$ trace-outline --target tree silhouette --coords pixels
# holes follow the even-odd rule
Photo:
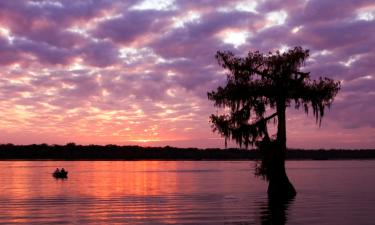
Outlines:
[[[311,108],[316,121],[320,125],[326,106],[330,106],[340,87],[340,82],[327,78],[319,78],[319,80],[311,80],[308,72],[301,72],[300,68],[309,56],[309,51],[297,46],[282,54],[278,50],[274,53],[262,54],[257,51],[251,52],[244,58],[237,57],[229,51],[224,52],[218,51],[216,55],[219,65],[228,70],[226,87],[219,87],[214,91],[208,93],[208,99],[214,101],[215,107],[224,108],[224,113],[210,116],[213,130],[225,137],[225,144],[227,139],[231,139],[241,146],[257,145],[262,153],[262,161],[255,172],[269,181],[268,192],[269,197],[294,197],[296,193],[285,172],[286,138],[286,121],[285,114],[286,108],[293,104],[297,110],[302,106],[307,114]],[[266,125],[271,121],[277,122],[277,134],[270,137]]]

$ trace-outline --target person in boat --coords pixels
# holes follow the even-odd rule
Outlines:
[[[62,174],[66,173],[65,169],[63,168],[62,167],[61,172]]]
[[[60,171],[57,167],[54,173],[56,174],[61,172]]]

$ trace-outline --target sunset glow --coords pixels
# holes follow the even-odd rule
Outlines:
[[[226,83],[226,73],[216,62],[214,56],[217,50],[229,50],[242,57],[249,51],[258,50],[265,53],[276,50],[284,51],[297,45],[310,49],[310,57],[303,69],[310,72],[313,79],[323,76],[342,81],[342,90],[323,120],[320,129],[311,116],[290,108],[287,113],[288,146],[308,148],[375,148],[375,72],[374,68],[375,52],[375,3],[367,1],[273,1],[199,1],[156,0],[126,1],[0,1],[0,143],[29,144],[37,143],[62,144],[70,142],[81,144],[136,144],[146,146],[211,147],[225,147],[219,135],[212,133],[208,117],[217,111],[207,97],[207,92]]]

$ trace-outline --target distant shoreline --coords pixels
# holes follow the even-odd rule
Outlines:
[[[254,149],[250,150],[238,149],[233,148],[229,149],[224,149],[212,148],[208,149],[188,148],[179,148],[167,146],[163,147],[118,146],[116,145],[107,145],[103,146],[97,145],[78,145],[71,143],[66,145],[49,145],[45,144],[35,145],[22,145],[4,144],[0,145],[0,160],[55,160],[80,161],[99,160],[103,161],[136,160],[205,160],[255,160],[260,159],[260,151]],[[375,149],[357,149],[359,150],[332,149],[326,150],[322,149],[316,150],[290,149],[287,153],[287,160],[341,160],[364,159],[375,159]]]

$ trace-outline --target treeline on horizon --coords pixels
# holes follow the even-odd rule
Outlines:
[[[77,145],[73,143],[69,143],[65,145],[54,145],[40,144],[24,145],[0,144],[0,160],[14,160],[18,159],[31,160],[118,160],[253,160],[260,159],[260,152],[256,149],[249,149],[251,150],[232,148],[227,149],[211,148],[204,149],[192,148],[179,148],[167,146],[163,147],[120,146],[116,145]],[[335,149],[324,150],[324,149],[313,150],[299,149],[289,149],[287,152],[287,159],[313,159],[317,160],[336,159],[375,159],[375,149],[359,149],[355,150]]]

